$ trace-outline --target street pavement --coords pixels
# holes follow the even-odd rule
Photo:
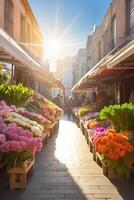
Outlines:
[[[18,190],[13,191],[9,191],[7,176],[2,170],[0,173],[0,200],[53,200],[87,200],[119,200],[123,199],[128,200],[134,200],[134,180],[127,180],[123,181],[119,180],[112,183],[103,175],[102,170],[93,160],[87,144],[86,143],[85,139],[80,130],[73,121],[69,121],[64,117],[60,122],[60,127],[58,133],[53,136],[50,140],[47,145],[45,145],[40,153],[36,157],[36,161],[35,165],[34,174],[30,177],[28,177],[27,186],[24,191]]]

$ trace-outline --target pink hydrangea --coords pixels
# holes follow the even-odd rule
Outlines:
[[[7,141],[1,145],[0,146],[0,152],[21,152],[27,150],[27,144],[25,142],[21,141]]]
[[[4,134],[0,134],[0,144],[2,144],[6,142],[6,138]]]
[[[16,110],[16,106],[15,105],[11,105],[10,107],[14,112]]]
[[[0,101],[0,106],[6,106],[6,102],[3,100]]]

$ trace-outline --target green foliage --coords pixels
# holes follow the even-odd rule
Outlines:
[[[134,153],[133,152],[128,154],[124,157],[119,159],[114,161],[114,160],[107,159],[103,154],[99,155],[100,158],[103,163],[107,166],[113,169],[116,174],[122,177],[123,177],[125,174],[126,176],[129,171],[131,166],[129,165],[129,161],[127,161],[131,159],[130,158],[134,156]]]
[[[82,117],[83,117],[90,112],[90,109],[87,107],[82,107],[84,108],[80,108],[78,112],[78,114]]]
[[[104,120],[105,119],[109,121],[113,126],[117,132],[123,131],[127,131],[134,130],[134,105],[130,103],[131,104],[124,103],[126,104],[118,105],[111,105],[108,107],[103,107],[105,108],[101,110],[100,115],[100,119]]]
[[[17,84],[19,85],[0,85],[0,100],[5,100],[8,106],[9,105],[16,105],[17,107],[22,106],[24,106],[25,102],[29,99],[29,97],[33,95],[33,91],[29,89],[28,88],[23,86],[22,84]]]
[[[3,153],[2,157],[3,159],[2,158],[3,163],[5,163],[7,167],[11,168],[15,167],[19,167],[22,166],[23,162],[23,161],[28,160],[33,158],[32,153],[31,155],[28,151],[25,151],[21,152],[7,152]]]
[[[1,63],[0,66],[0,84],[8,84],[11,78],[10,70],[8,69],[3,69],[3,65]]]

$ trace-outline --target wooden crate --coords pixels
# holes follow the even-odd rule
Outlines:
[[[9,170],[8,170],[10,182],[10,190],[19,189],[25,189],[27,180],[27,177],[28,173],[32,174],[33,172],[34,165],[35,159],[27,161],[25,161],[23,165],[23,167],[15,167]]]
[[[4,163],[0,163],[0,169],[1,169],[6,165]]]
[[[128,179],[131,177],[131,171],[130,170],[125,174],[122,176],[118,176],[120,175],[116,174],[112,168],[108,167],[108,177],[110,180],[114,180],[121,179],[119,180]]]
[[[101,168],[102,166],[102,162],[98,153],[96,151],[96,162]]]
[[[43,133],[41,136],[43,146],[45,144],[47,144],[48,140],[49,132],[45,132],[47,133]]]
[[[59,125],[60,121],[58,120],[56,123],[55,128],[56,132],[59,128]]]
[[[84,133],[87,144],[89,145],[89,143],[88,132],[86,127],[84,127]]]
[[[90,152],[93,153],[93,144],[91,139],[89,135],[88,138],[89,144]]]
[[[114,170],[110,167],[106,165],[106,164],[102,162],[98,153],[96,153],[96,161],[99,165],[100,166],[102,167],[103,173],[104,175],[108,177],[108,179],[113,180],[121,179],[119,180],[125,179],[129,179],[131,176],[131,171],[129,171],[125,174],[123,175],[125,176],[120,176],[114,172]]]

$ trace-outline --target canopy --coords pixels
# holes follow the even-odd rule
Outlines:
[[[41,64],[33,58],[19,46],[15,40],[14,40],[7,34],[1,29],[0,30],[0,61],[9,63],[13,64],[17,67],[25,68],[25,70],[29,71],[31,74],[32,75],[38,79],[40,79],[46,83],[49,87],[55,87],[59,88],[60,86],[62,89],[63,85],[63,84],[53,76],[54,75],[50,72]]]
[[[72,89],[73,92],[80,92],[89,90],[89,88],[96,87],[100,85],[100,84],[104,84],[104,81],[107,80],[111,80],[115,78],[119,77],[122,75],[127,75],[134,74],[134,40],[130,42],[126,41],[120,45],[108,54],[87,73]]]

